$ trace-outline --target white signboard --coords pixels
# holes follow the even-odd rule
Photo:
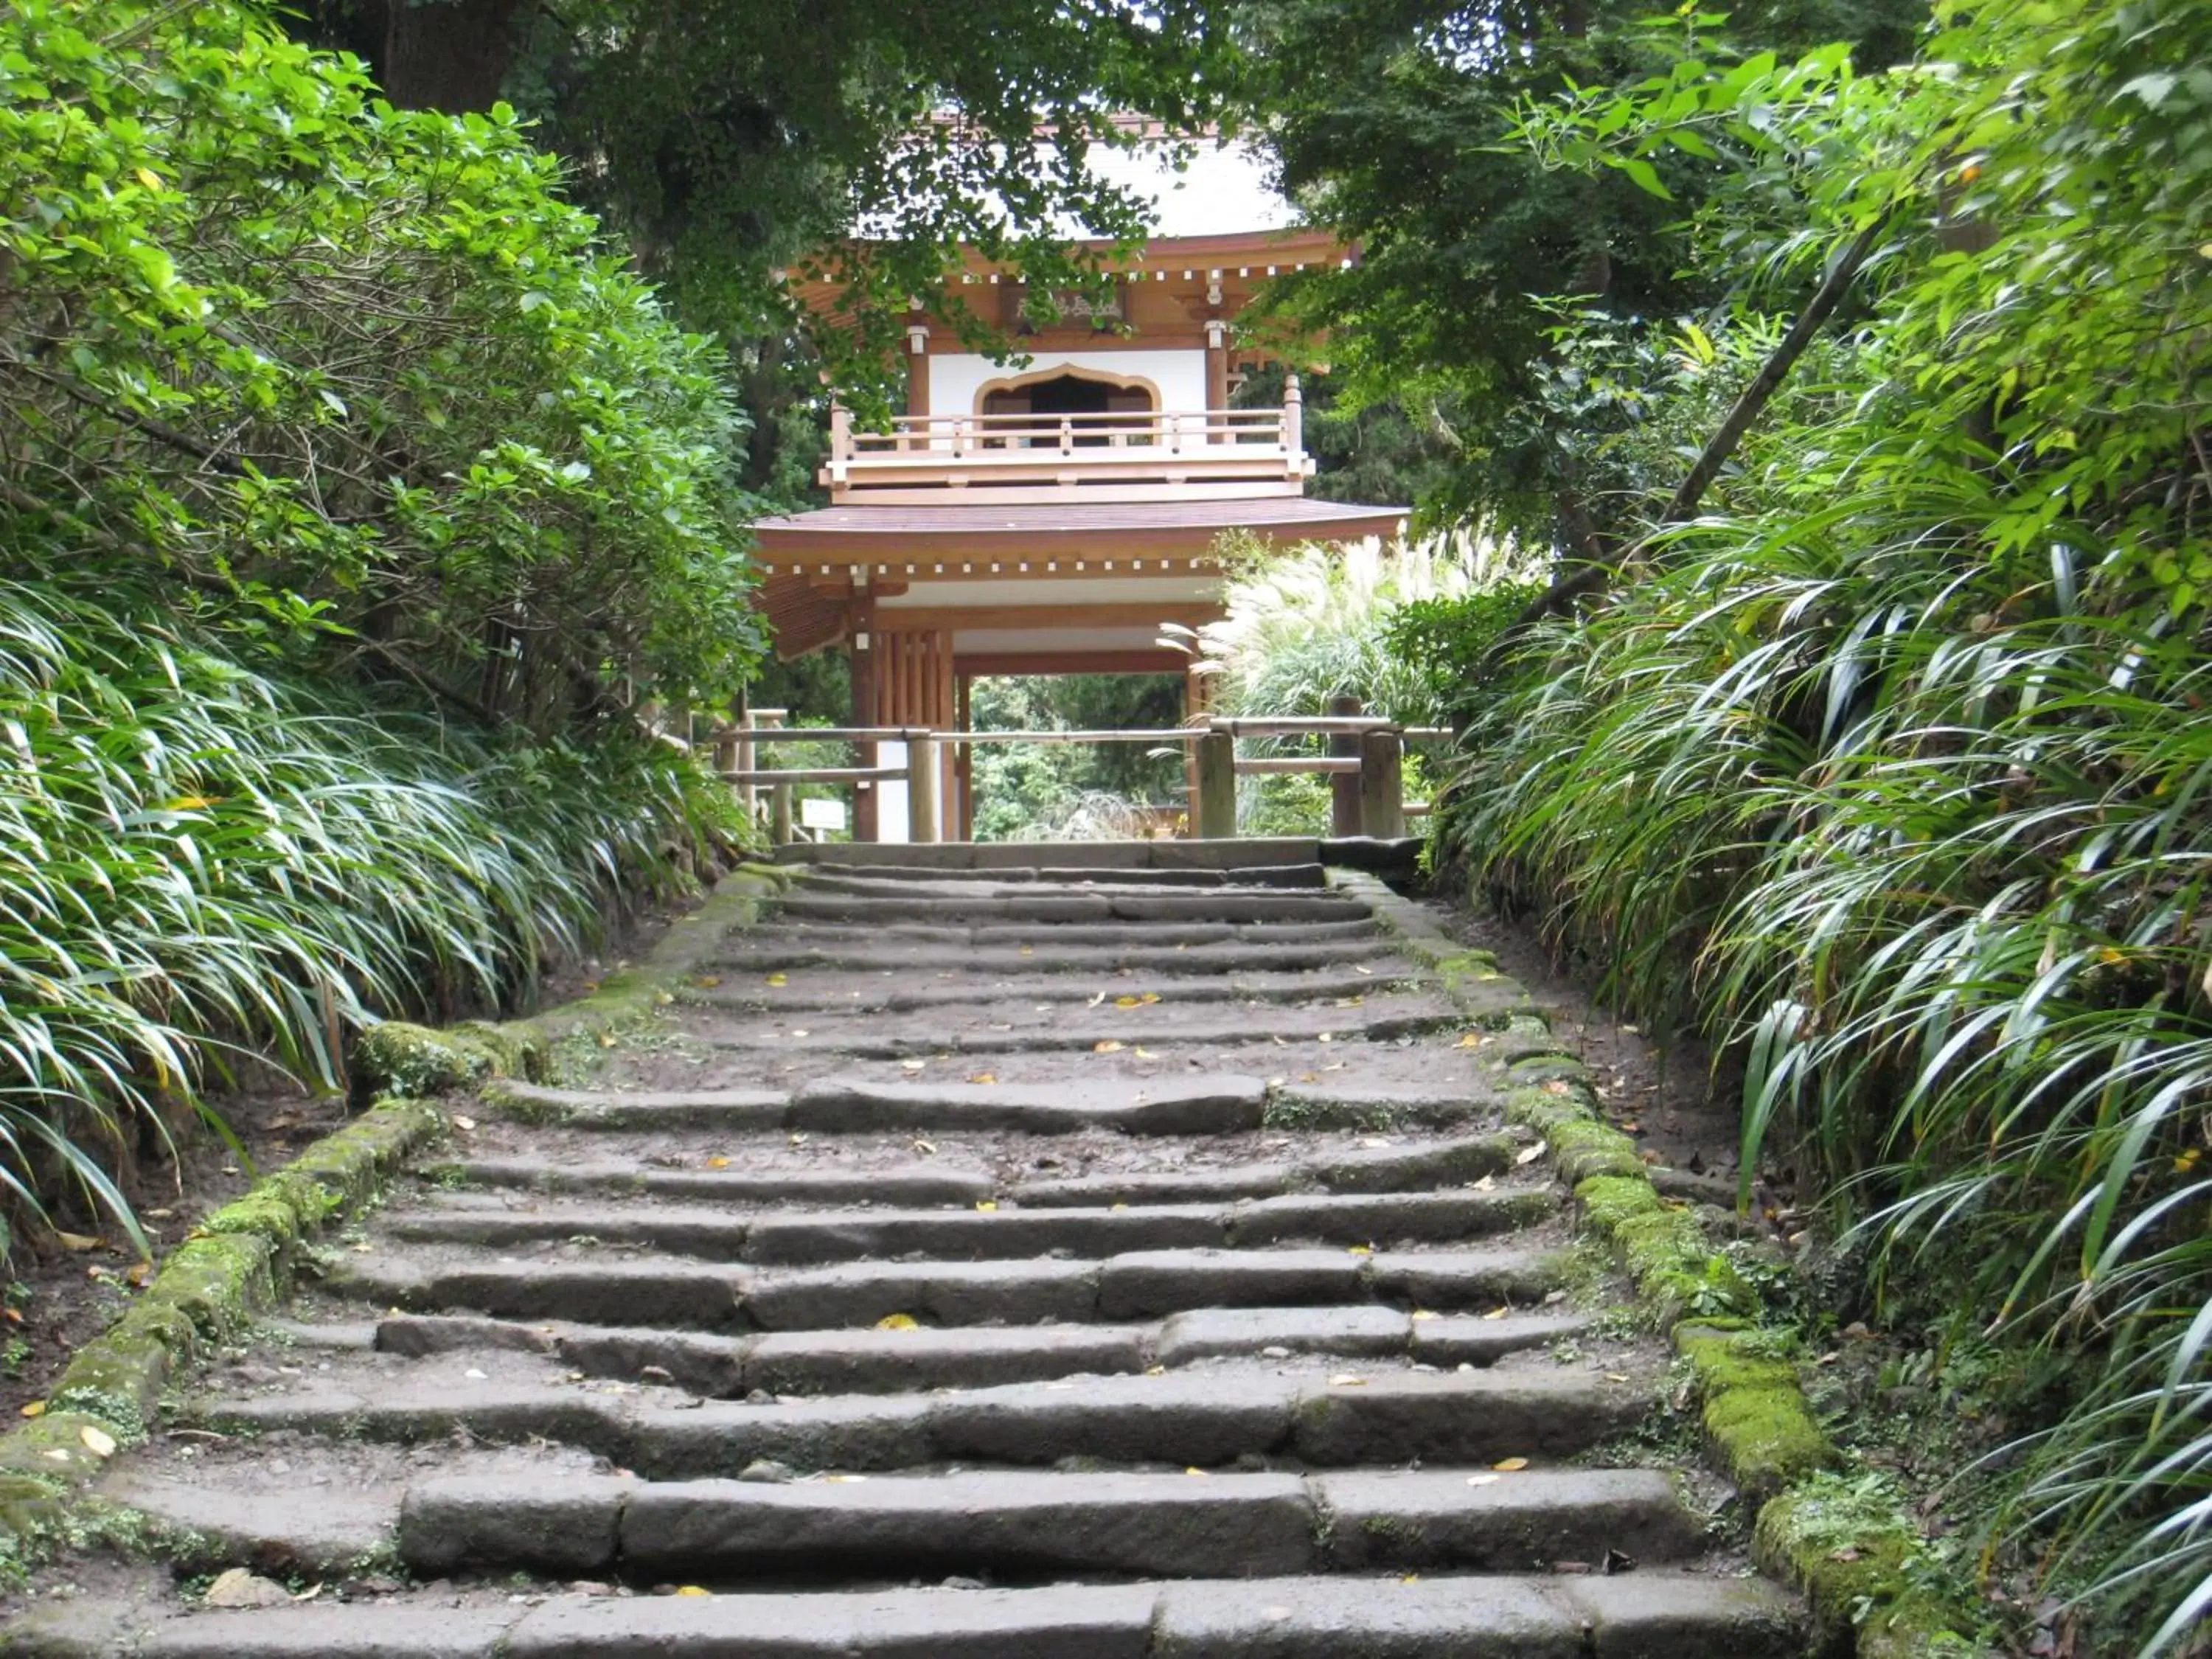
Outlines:
[[[803,799],[797,803],[799,823],[807,830],[842,832],[847,830],[848,816],[847,805],[841,800],[825,799]]]

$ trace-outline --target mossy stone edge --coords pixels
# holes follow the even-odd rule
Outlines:
[[[1590,1230],[1612,1243],[1644,1301],[1656,1309],[1694,1379],[1709,1454],[1753,1510],[1753,1557],[1762,1571],[1797,1588],[1813,1609],[1825,1647],[1854,1652],[1858,1659],[1982,1650],[1958,1631],[1972,1626],[1953,1603],[1911,1574],[1900,1539],[1918,1535],[1905,1516],[1848,1548],[1806,1548],[1794,1520],[1810,1510],[1808,1479],[1835,1468],[1839,1455],[1817,1419],[1793,1365],[1754,1337],[1759,1294],[1712,1244],[1692,1208],[1658,1193],[1630,1137],[1602,1121],[1586,1067],[1557,1048],[1540,1010],[1491,955],[1456,943],[1428,913],[1365,872],[1330,869],[1330,885],[1366,901],[1406,953],[1425,964],[1474,1024],[1502,1033],[1508,1119],[1542,1134]]]
[[[732,929],[749,925],[793,877],[779,867],[744,864],[724,878],[702,905],[680,920],[640,966],[611,977],[593,994],[546,1013],[509,1023],[472,1022],[445,1030],[390,1021],[362,1035],[353,1056],[353,1087],[368,1109],[208,1217],[172,1254],[117,1323],[79,1349],[50,1392],[43,1413],[0,1435],[0,1578],[21,1573],[71,1533],[74,1510],[92,1501],[86,1491],[115,1451],[146,1439],[165,1392],[215,1346],[236,1336],[290,1291],[301,1246],[375,1198],[395,1171],[446,1133],[446,1113],[428,1097],[475,1087],[495,1077],[536,1073],[556,1042],[630,1024],[662,1004],[670,986],[692,971]]]

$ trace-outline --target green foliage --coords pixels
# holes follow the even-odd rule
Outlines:
[[[1182,744],[1166,739],[1160,744],[980,744],[972,750],[977,841],[1116,837],[1146,833],[1145,808],[1181,808],[1184,787]],[[1182,723],[1182,685],[1176,676],[1078,675],[1015,678],[982,678],[975,683],[971,718],[975,730],[1170,730]]]
[[[134,590],[51,580],[0,588],[0,1183],[27,1200],[64,1172],[118,1212],[123,1207],[95,1151],[129,1145],[133,1116],[159,1133],[231,1045],[264,1047],[304,1077],[335,1087],[345,1033],[383,1012],[448,1013],[471,1001],[498,1005],[526,988],[546,951],[574,948],[618,891],[641,883],[678,884],[698,855],[702,829],[726,823],[726,798],[672,750],[638,738],[530,745],[495,739],[342,688],[258,673],[169,616],[157,584]]]
[[[74,1187],[130,1223],[112,1171],[188,1121],[229,1050],[264,1051],[314,1084],[337,1085],[349,1033],[380,1018],[523,998],[546,954],[574,948],[628,890],[683,884],[712,838],[733,830],[723,794],[641,723],[646,703],[678,710],[733,693],[757,646],[728,453],[738,431],[707,343],[677,331],[505,112],[459,119],[397,112],[375,100],[356,67],[294,45],[241,5],[156,8],[114,0],[91,7],[31,3],[0,15],[0,1183],[17,1212]]]
[[[1575,91],[1520,129],[1559,165],[1615,172],[1638,157],[1716,167],[1694,234],[1746,296],[1875,226],[1888,241],[1871,269],[1854,331],[1747,441],[1718,514],[1660,535],[1607,602],[1530,640],[1504,700],[1480,718],[1448,838],[1484,880],[1593,952],[1620,1000],[1655,1018],[1693,1019],[1745,1055],[1744,1168],[1786,1136],[1875,1243],[1876,1271],[1895,1279],[1942,1268],[1961,1327],[1991,1331],[2019,1376],[2089,1378],[2072,1397],[2013,1402],[2028,1432],[2002,1473],[2002,1525],[2029,1537],[2044,1583],[2081,1598],[2116,1644],[2172,1650],[2212,1607],[2212,1522],[2202,1474],[2212,1455],[2212,1251],[2205,1239],[2212,988],[2206,976],[2212,589],[2202,343],[2212,331],[2212,96],[2203,13],[2170,0],[1948,9],[1912,74],[1861,78],[1841,50],[1719,70],[1686,64],[1621,95]]]
[[[758,646],[728,468],[734,421],[707,343],[677,331],[588,218],[554,193],[556,170],[503,111],[460,118],[402,113],[377,103],[358,69],[291,44],[239,4],[161,11],[126,0],[70,8],[35,1],[0,18],[0,248],[9,299],[0,315],[0,392],[10,409],[10,441],[0,456],[0,536],[19,558],[100,556],[161,571],[178,585],[231,602],[219,623],[256,647],[327,661],[330,632],[381,673],[400,675],[481,717],[550,733],[645,699],[679,707],[726,699]]]

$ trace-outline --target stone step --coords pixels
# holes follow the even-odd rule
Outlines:
[[[969,884],[921,890],[868,893],[818,890],[809,882],[787,890],[779,902],[780,915],[800,921],[872,926],[893,922],[920,922],[935,925],[1016,923],[1032,929],[1042,942],[1066,925],[1114,923],[1270,923],[1364,922],[1372,919],[1369,906],[1358,899],[1322,890],[1304,891],[1223,886],[1180,890],[1116,886],[1090,890],[1066,887],[993,890]]]
[[[399,1240],[501,1248],[580,1237],[716,1261],[791,1267],[926,1255],[963,1261],[1034,1257],[1057,1252],[1102,1257],[1132,1252],[1215,1248],[1246,1249],[1290,1243],[1385,1244],[1459,1241],[1539,1224],[1556,1213],[1556,1199],[1548,1188],[1370,1194],[1289,1194],[1231,1204],[1024,1209],[986,1200],[993,1207],[808,1211],[749,1217],[707,1205],[538,1203],[521,1208],[436,1206],[392,1216],[383,1231]]]
[[[422,1261],[385,1250],[331,1269],[325,1287],[339,1296],[403,1311],[471,1310],[504,1318],[740,1333],[866,1326],[898,1316],[933,1326],[1143,1321],[1203,1308],[1335,1305],[1373,1299],[1437,1312],[1536,1301],[1555,1285],[1561,1267],[1554,1254],[1529,1245],[1437,1252],[1310,1249],[1241,1251],[1190,1249],[1132,1252],[1100,1259],[909,1262],[866,1261],[808,1268],[757,1268],[666,1257],[614,1257],[597,1245],[572,1244],[532,1259]]]
[[[503,1080],[485,1088],[483,1103],[512,1120],[593,1132],[656,1135],[684,1129],[860,1133],[906,1129],[1056,1133],[1098,1129],[1135,1134],[1224,1133],[1264,1125],[1289,1131],[1466,1131],[1475,1123],[1494,1124],[1500,1115],[1488,1091],[1478,1083],[1450,1086],[1277,1083],[1232,1074],[1188,1074],[1175,1085],[1135,1078],[1078,1085],[912,1083],[831,1077],[805,1085],[796,1095],[747,1089],[646,1091],[555,1089]],[[1242,1186],[1222,1190],[1193,1187],[1181,1196],[1242,1196]],[[1169,1188],[1133,1188],[1167,1199]],[[1176,1123],[1218,1124],[1220,1127],[1180,1128]],[[1244,1103],[1258,1090],[1257,1112]]]
[[[1287,1352],[1402,1360],[1444,1367],[1491,1364],[1512,1353],[1573,1337],[1589,1328],[1589,1316],[1576,1313],[1460,1316],[1361,1304],[1342,1307],[1202,1310],[1149,1323],[806,1331],[740,1337],[540,1322],[528,1324],[477,1316],[390,1315],[368,1330],[378,1351],[411,1358],[516,1351],[546,1356],[588,1376],[634,1382],[648,1376],[705,1398],[737,1399],[759,1389],[773,1394],[866,1394],[1001,1385],[1080,1375],[1122,1375],[1209,1359],[1261,1358]]]
[[[724,947],[704,966],[732,973],[796,972],[821,969],[908,974],[920,964],[935,971],[950,960],[981,988],[995,977],[1013,974],[1103,975],[1126,970],[1194,976],[1248,972],[1293,971],[1338,964],[1382,963],[1389,942],[1370,936],[1279,945],[1231,939],[1178,945],[1139,936],[1130,942],[1083,948],[1057,941],[1048,953],[1010,945],[967,949],[950,957],[940,946],[921,943],[888,944],[880,930],[852,930],[831,938],[775,933],[742,947]]]
[[[987,872],[1054,867],[1074,870],[1198,870],[1235,874],[1246,867],[1330,862],[1331,842],[1308,837],[1243,837],[1202,841],[1127,841],[791,844],[776,849],[778,863],[872,874],[910,872],[932,876],[971,870]]]
[[[1372,920],[1256,923],[1071,923],[1048,928],[1030,924],[948,925],[888,919],[842,922],[793,918],[760,937],[720,947],[716,961],[753,962],[766,955],[798,948],[841,948],[875,943],[942,957],[944,950],[986,952],[994,948],[1009,949],[1047,971],[1049,960],[1100,948],[1137,948],[1182,951],[1237,944],[1267,947],[1277,953],[1271,966],[1297,960],[1316,945],[1358,944],[1373,951],[1389,948],[1392,935]]]
[[[830,1055],[858,1060],[925,1057],[933,1054],[976,1054],[1084,1052],[1110,1042],[1126,1048],[1202,1046],[1221,1048],[1274,1042],[1311,1043],[1323,1032],[1337,1042],[1384,1042],[1462,1030],[1468,1024],[1454,1003],[1439,994],[1376,995],[1355,1008],[1238,1005],[1184,1008],[1165,1002],[1131,1010],[1109,1007],[1041,1014],[1025,1006],[981,1029],[950,1029],[942,1013],[896,1017],[838,1013],[779,1018],[725,1018],[690,1022],[686,1035],[701,1046],[726,1050],[771,1051],[780,1055]]]
[[[1214,1165],[1169,1172],[1121,1173],[1006,1182],[987,1170],[939,1161],[885,1167],[826,1166],[775,1156],[745,1169],[669,1169],[659,1164],[529,1157],[466,1157],[433,1167],[433,1177],[474,1188],[522,1189],[546,1193],[606,1193],[708,1200],[727,1205],[772,1208],[811,1204],[921,1206],[1002,1200],[1029,1209],[1196,1203],[1264,1198],[1297,1192],[1389,1193],[1460,1186],[1502,1174],[1515,1166],[1516,1142],[1505,1133],[1483,1133],[1429,1140],[1370,1137],[1373,1143],[1276,1163]],[[622,1096],[588,1097],[619,1112]],[[608,1133],[620,1133],[617,1124],[601,1124]]]
[[[878,975],[821,974],[791,983],[786,975],[749,976],[741,981],[684,988],[682,1000],[698,1006],[788,1012],[896,1012],[968,1006],[986,999],[994,1006],[1016,1008],[1048,1002],[1060,1009],[1131,996],[1188,1004],[1235,1001],[1301,1003],[1355,996],[1372,996],[1419,980],[1420,972],[1403,957],[1379,957],[1358,968],[1205,976],[1151,975],[1088,984],[1074,975],[1035,975],[987,981],[955,977],[931,984]]]
[[[648,1480],[733,1477],[764,1460],[801,1474],[907,1471],[951,1463],[1038,1468],[1066,1464],[1225,1468],[1248,1459],[1284,1459],[1306,1469],[1492,1463],[1511,1457],[1561,1461],[1636,1425],[1650,1405],[1656,1377],[1561,1370],[1406,1371],[1369,1360],[1364,1368],[1302,1372],[1281,1362],[1264,1370],[1224,1364],[1133,1376],[1085,1376],[931,1393],[777,1397],[769,1404],[685,1398],[671,1389],[578,1386],[568,1382],[426,1381],[380,1375],[354,1389],[321,1384],[307,1392],[215,1398],[194,1403],[196,1425],[231,1435],[294,1431],[383,1443],[526,1445],[538,1441],[590,1452]]]
[[[959,890],[969,885],[987,890],[1013,887],[1101,887],[1175,890],[1227,885],[1306,889],[1327,887],[1327,867],[1319,862],[1243,866],[1231,870],[1206,869],[1016,866],[959,870],[937,870],[890,865],[866,866],[816,864],[805,874],[811,889],[863,893],[896,893],[908,888]]]
[[[592,1192],[704,1200],[727,1206],[775,1207],[809,1204],[849,1205],[877,1203],[919,1206],[988,1201],[1000,1191],[996,1176],[986,1170],[932,1164],[870,1168],[786,1166],[752,1170],[670,1169],[626,1163],[556,1161],[542,1158],[471,1158],[436,1166],[435,1173],[477,1187],[553,1193]]]
[[[1802,1613],[1768,1585],[1738,1578],[1666,1571],[1591,1574],[1256,1577],[1005,1589],[946,1589],[620,1598],[579,1593],[458,1606],[451,1594],[360,1605],[306,1603],[258,1611],[198,1613],[156,1621],[122,1603],[89,1597],[41,1608],[11,1632],[11,1652],[35,1659],[1798,1659],[1809,1638]]]
[[[722,1480],[652,1482],[611,1476],[489,1475],[420,1481],[406,1492],[395,1539],[399,1559],[420,1577],[524,1571],[550,1577],[730,1584],[767,1577],[822,1581],[952,1572],[1029,1578],[1062,1572],[1172,1577],[1423,1569],[1522,1571],[1567,1559],[1599,1563],[1612,1551],[1637,1561],[1679,1560],[1696,1552],[1703,1533],[1659,1471],[1444,1470],[1349,1474],[981,1473],[774,1484]]]

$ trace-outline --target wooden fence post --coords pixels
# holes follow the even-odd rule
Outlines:
[[[1237,787],[1234,735],[1227,732],[1208,732],[1198,737],[1195,743],[1197,759],[1196,836],[1208,839],[1233,838],[1237,827]]]
[[[939,840],[938,744],[927,728],[915,728],[905,732],[908,841],[915,843],[933,842]]]
[[[1359,836],[1362,818],[1361,784],[1358,773],[1345,772],[1331,775],[1331,833],[1335,837]],[[1333,732],[1328,739],[1328,752],[1332,757],[1353,758],[1361,757],[1361,738],[1357,732]],[[1325,713],[1334,718],[1357,716],[1364,713],[1364,704],[1358,696],[1342,696],[1330,698]]]
[[[793,787],[788,784],[776,784],[771,789],[771,842],[776,846],[788,845],[793,839]]]
[[[1365,732],[1360,738],[1358,777],[1360,833],[1380,839],[1396,839],[1405,836],[1401,776],[1402,736],[1398,730]]]

